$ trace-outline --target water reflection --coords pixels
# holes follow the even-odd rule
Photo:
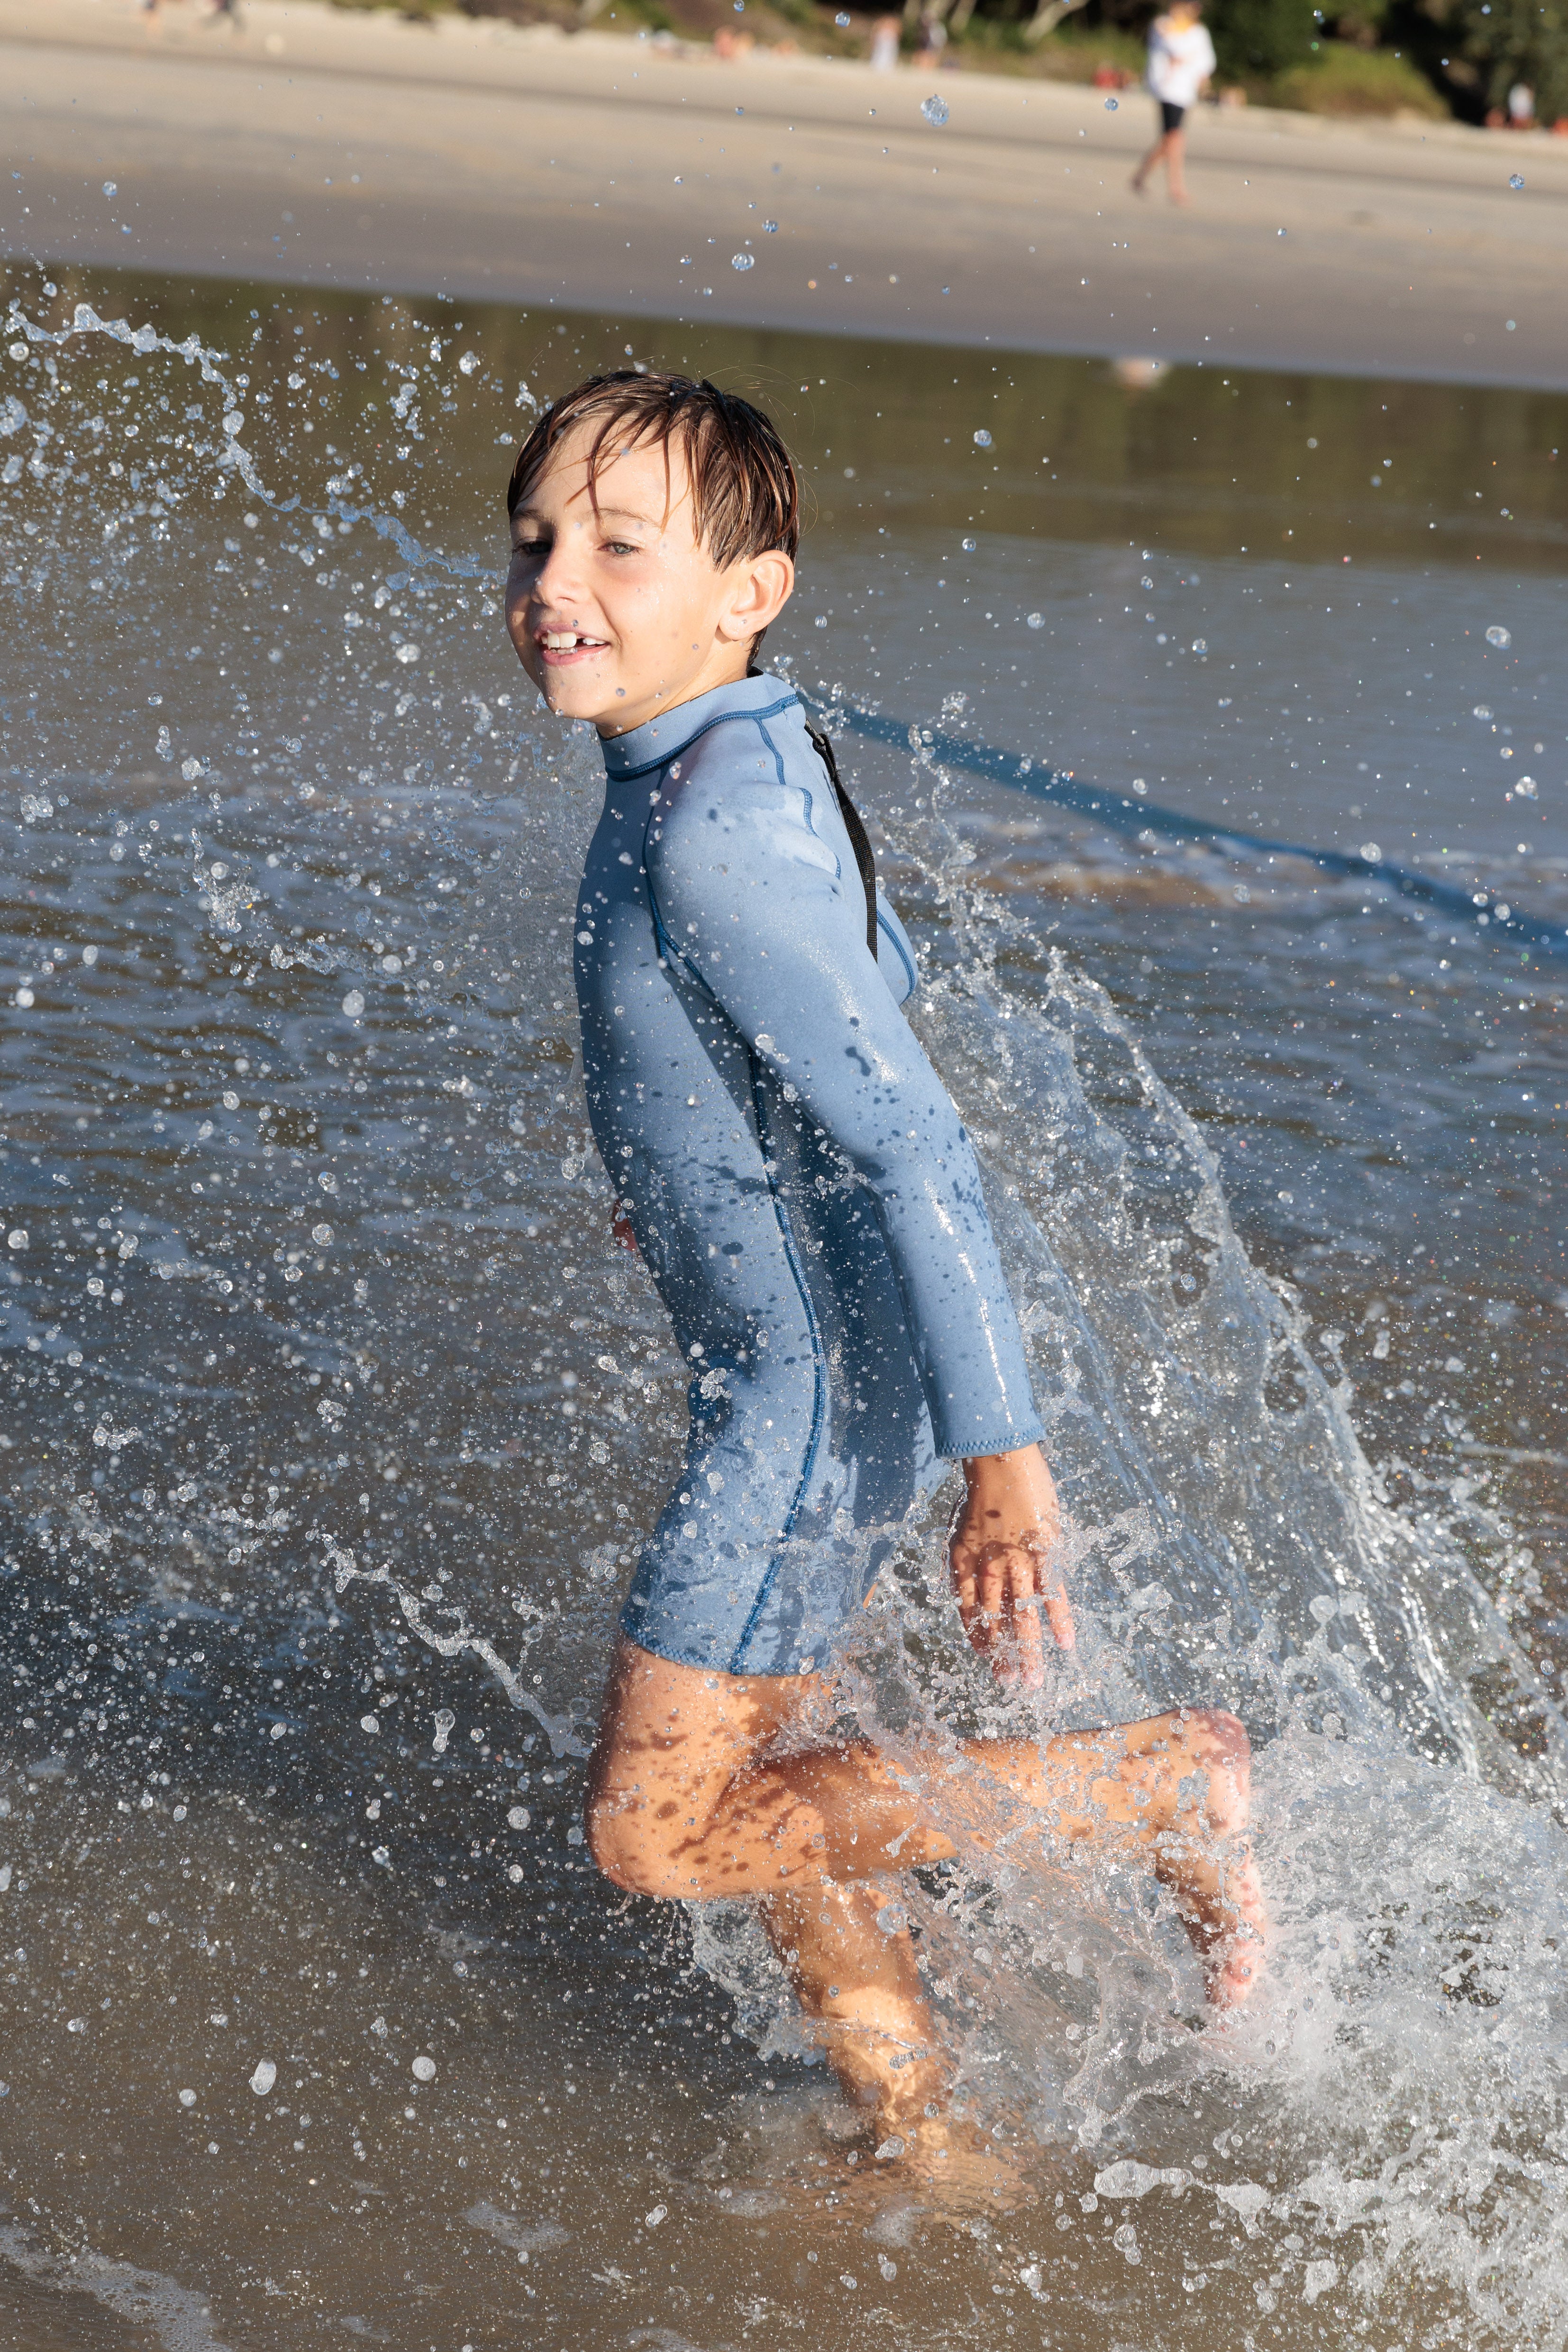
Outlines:
[[[1235,2037],[1194,2034],[1180,1943],[1117,1882],[1055,1885],[1042,1921],[1003,1873],[929,1873],[908,1896],[981,2116],[1031,2149],[1032,2207],[958,2222],[886,2188],[850,2154],[743,1916],[677,1918],[597,1883],[576,1831],[583,1750],[619,1580],[676,1460],[681,1376],[638,1268],[605,1246],[608,1192],[585,1137],[564,955],[596,755],[532,714],[501,658],[489,523],[518,404],[625,345],[619,328],[385,303],[67,283],[17,289],[51,323],[79,299],[228,354],[13,336],[5,490],[10,844],[4,917],[5,1657],[16,1699],[0,1822],[10,2264],[18,2344],[729,2345],[771,2341],[1102,2345],[1115,2335],[1317,2345],[1329,2326],[1479,2345],[1558,2333],[1561,1787],[1561,990],[1353,887],[1197,864],[881,749],[858,764],[931,978],[921,1020],[987,1161],[1075,1523],[1084,1643],[1050,1703],[1122,1712],[1140,1692],[1223,1687],[1266,1738],[1260,1816],[1287,1921],[1275,2005]],[[1140,394],[1080,363],[785,346],[721,335],[696,355],[771,383],[817,474],[808,589],[778,649],[805,678],[1022,747],[1043,730],[1040,679],[1125,767],[1149,696],[1174,780],[1226,788],[1197,716],[1220,661],[1248,661],[1280,709],[1337,661],[1280,619],[1286,591],[1230,558],[1267,517],[1458,628],[1469,579],[1416,535],[1512,561],[1514,645],[1485,725],[1564,728],[1541,650],[1562,522],[1544,398],[1181,376]],[[987,1696],[930,1636],[937,1526],[913,1532],[853,1669],[889,1738],[932,1708],[978,1724]],[[1565,921],[1559,765],[1544,764],[1530,846],[1458,751],[1440,776],[1432,850]],[[1123,583],[1156,515],[1172,554],[1158,594],[1209,600],[1178,693]],[[1406,752],[1439,684],[1367,647],[1362,717]],[[1293,786],[1315,839],[1363,817],[1339,757]],[[1421,487],[1396,514],[1354,476],[1393,416]],[[1458,452],[1496,470],[1524,520],[1468,525]],[[1280,438],[1287,398],[1332,465],[1338,510]]]

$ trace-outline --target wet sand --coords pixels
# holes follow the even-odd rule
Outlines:
[[[1568,205],[1568,142],[1412,122],[1349,126],[1260,110],[1202,110],[1191,133],[1191,210],[1132,195],[1128,177],[1149,130],[1147,100],[997,77],[943,75],[951,120],[933,130],[919,115],[931,79],[814,58],[758,56],[727,65],[603,33],[576,37],[455,18],[436,26],[254,0],[237,34],[169,5],[151,31],[126,0],[0,0],[0,120],[13,172],[0,187],[0,250],[8,256],[417,293],[978,345],[1559,388],[1568,385],[1568,320],[1560,290]]]

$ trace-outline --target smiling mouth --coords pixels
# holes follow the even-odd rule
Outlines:
[[[544,663],[549,666],[561,666],[608,650],[607,642],[580,632],[566,630],[541,630],[536,633],[536,642]]]

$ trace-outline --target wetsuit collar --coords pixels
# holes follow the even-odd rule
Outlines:
[[[737,716],[763,716],[796,703],[795,692],[786,680],[766,672],[728,683],[672,709],[618,738],[600,740],[607,775],[617,778],[663,766],[716,720]]]

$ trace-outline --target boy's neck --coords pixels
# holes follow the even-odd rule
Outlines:
[[[723,648],[723,657],[711,656],[694,677],[670,693],[653,697],[631,714],[618,712],[612,718],[594,721],[601,740],[614,740],[633,731],[672,710],[727,685],[742,682],[749,672],[751,651],[748,646]]]

